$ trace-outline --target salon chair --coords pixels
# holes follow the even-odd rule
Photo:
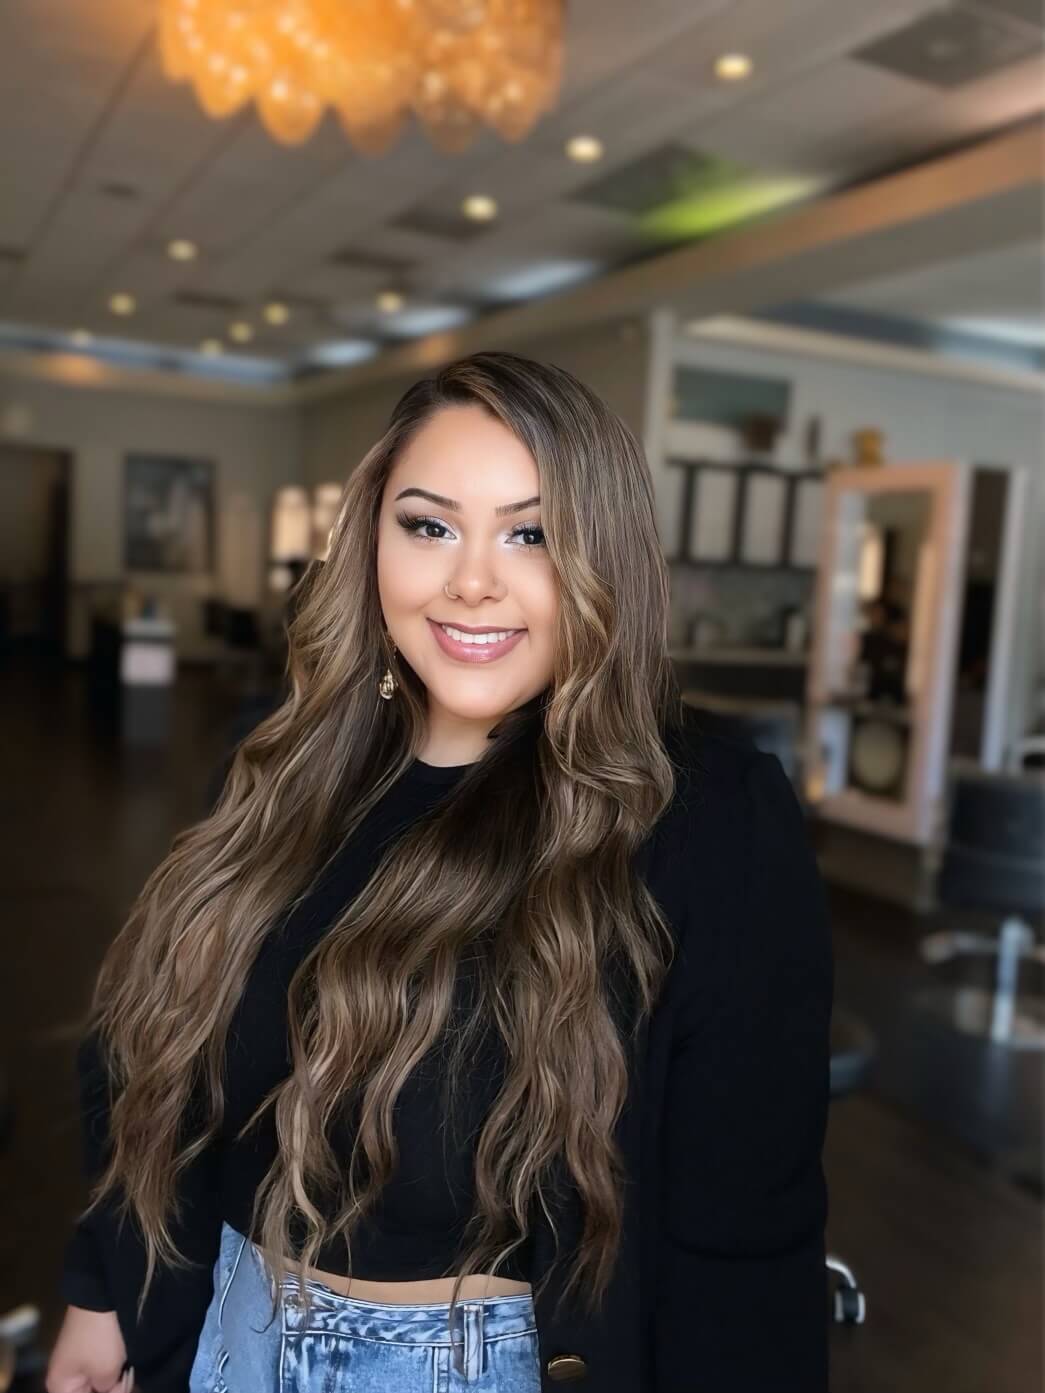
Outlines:
[[[1012,743],[1006,753],[1005,767],[1010,772],[1019,773],[1032,769],[1045,767],[1045,734],[1032,734]]]
[[[799,790],[803,773],[801,749],[801,709],[798,703],[790,700],[725,697],[694,689],[687,689],[682,696],[687,705],[697,711],[705,729],[751,745],[762,752],[776,755],[790,781]]]
[[[257,690],[263,682],[265,661],[259,614],[255,609],[236,607],[217,599],[207,598],[201,602],[203,631],[207,636],[220,640],[215,653],[215,670],[220,679],[226,679],[238,689]]]
[[[950,773],[946,840],[937,881],[937,899],[941,908],[980,913],[998,924],[994,933],[958,927],[929,933],[919,944],[922,958],[940,971],[941,982],[920,996],[919,1002],[962,1032],[985,1037],[1009,1048],[1045,1050],[1045,997],[1042,993],[1045,949],[1039,938],[1045,907],[1045,769],[1023,767],[990,772],[966,761],[953,761]],[[1020,972],[1035,979],[1030,990],[1020,990]]]

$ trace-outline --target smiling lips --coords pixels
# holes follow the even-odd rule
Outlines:
[[[512,632],[504,630],[493,630],[494,634],[508,632],[509,637],[492,641],[488,636],[472,642],[451,637],[442,625],[429,618],[428,623],[438,644],[447,655],[460,661],[475,663],[485,663],[493,661],[506,654],[519,643],[527,631],[523,629]],[[458,632],[469,632],[462,628]]]

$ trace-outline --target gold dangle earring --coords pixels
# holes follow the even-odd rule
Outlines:
[[[378,687],[379,694],[383,699],[387,700],[391,699],[398,685],[390,666],[380,681]],[[394,641],[392,644],[392,657],[394,658],[396,647]]]

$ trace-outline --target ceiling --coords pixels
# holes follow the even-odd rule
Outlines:
[[[1045,249],[1040,242],[1022,242],[1011,247],[1000,247],[971,256],[957,256],[900,276],[887,276],[822,297],[826,301],[894,318],[920,320],[947,331],[1045,349],[1045,319],[1041,317],[1045,294]]]
[[[486,133],[463,155],[440,155],[416,127],[380,158],[356,153],[331,115],[307,144],[287,149],[268,137],[251,109],[219,122],[203,115],[189,86],[171,84],[161,73],[155,37],[156,0],[7,0],[5,44],[0,54],[0,347],[69,349],[68,333],[83,328],[96,337],[87,351],[190,371],[264,381],[306,375],[572,285],[743,221],[770,207],[844,187],[1010,125],[1042,109],[1045,79],[1038,0],[984,0],[947,6],[928,0],[574,0],[567,7],[564,82],[557,107],[518,145]],[[722,84],[712,74],[716,56],[736,49],[751,55],[754,75],[742,83]],[[572,163],[563,152],[566,139],[580,133],[599,136],[606,154],[595,166]],[[464,195],[493,194],[500,212],[492,223],[472,224],[458,212]],[[999,314],[989,257],[965,312]],[[195,262],[175,263],[165,249],[172,238],[189,238],[200,246]],[[255,326],[249,353],[235,351],[226,330],[235,319]],[[374,296],[389,285],[406,293],[405,309],[382,314]],[[290,320],[279,327],[265,323],[260,309],[273,298],[290,306]],[[118,319],[107,306],[116,290],[136,296],[136,315]],[[196,352],[206,338],[227,339],[220,360]],[[892,292],[909,305],[910,286]]]
[[[856,279],[808,299],[777,302],[759,308],[752,317],[763,321],[908,348],[920,348],[941,356],[974,359],[1001,367],[1045,374],[1045,244],[1039,234],[1032,240],[1017,240],[960,255],[940,256],[931,263]]]
[[[960,332],[1045,347],[1045,324],[1042,317],[1043,288],[1045,284],[1045,249],[1040,242],[1027,242],[957,258],[950,258],[914,273],[879,278],[821,297],[826,301],[885,315],[918,319]]]

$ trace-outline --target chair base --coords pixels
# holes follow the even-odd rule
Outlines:
[[[838,1258],[828,1255],[826,1262],[828,1269],[837,1275],[839,1280],[833,1295],[833,1310],[835,1324],[864,1324],[866,1319],[866,1299],[857,1284],[852,1270]]]
[[[915,994],[915,1004],[963,1033],[985,1038],[1016,1050],[1045,1050],[1045,996],[1018,991],[1019,968],[1023,960],[1045,965],[1045,949],[1038,945],[1030,925],[1015,915],[1005,919],[997,936],[959,931],[943,931],[926,936],[920,944],[921,957],[933,966],[972,957],[995,957],[997,961],[993,991],[971,983],[932,987]]]
[[[929,988],[917,993],[913,997],[914,1004],[961,1033],[986,1039],[1014,1050],[1029,1051],[1045,1051],[1045,998],[1023,994],[1013,997],[1009,1007],[999,1014],[997,993],[971,986]]]

